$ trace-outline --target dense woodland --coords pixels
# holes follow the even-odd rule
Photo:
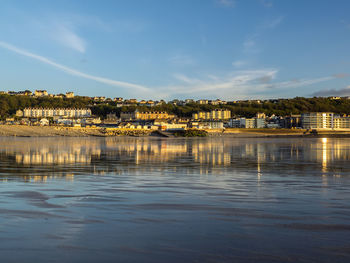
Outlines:
[[[191,117],[192,113],[200,111],[208,111],[219,108],[231,110],[233,116],[253,117],[258,112],[263,112],[269,115],[276,114],[274,115],[284,116],[292,114],[299,114],[305,112],[331,112],[345,114],[350,114],[350,99],[342,99],[336,100],[328,98],[306,98],[298,97],[291,99],[281,99],[272,101],[248,102],[230,103],[226,105],[203,105],[195,103],[191,103],[183,106],[177,106],[170,103],[164,104],[160,106],[151,107],[141,106],[129,106],[117,107],[116,103],[111,101],[110,102],[96,103],[90,98],[77,96],[69,99],[65,98],[61,98],[41,97],[37,98],[28,96],[18,96],[3,94],[0,97],[0,115],[2,119],[14,115],[18,109],[23,109],[26,107],[41,107],[45,108],[54,107],[74,107],[78,108],[87,107],[91,108],[93,114],[104,118],[109,113],[114,112],[119,116],[120,112],[131,111],[137,109],[141,111],[165,111],[172,114],[175,114],[180,117]]]

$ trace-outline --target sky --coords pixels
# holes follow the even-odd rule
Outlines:
[[[346,0],[149,0],[91,0],[29,1],[2,0],[0,4],[0,90],[12,91],[44,89],[55,94],[72,91],[79,95],[150,99],[222,99],[226,100],[263,99],[323,96],[350,96],[350,19],[348,15],[350,1]]]

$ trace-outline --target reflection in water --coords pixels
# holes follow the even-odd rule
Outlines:
[[[268,138],[252,139],[217,138],[168,139],[147,137],[149,138],[0,138],[0,232],[1,262],[46,262],[49,257],[51,262],[248,262],[350,262],[350,208],[349,204],[350,188],[350,139],[274,139]]]
[[[102,175],[108,173],[120,174],[134,170],[136,164],[138,172],[161,170],[165,170],[187,174],[194,171],[200,174],[209,174],[217,167],[223,167],[215,173],[224,173],[227,169],[236,170],[256,171],[258,179],[266,172],[279,172],[283,168],[287,174],[291,171],[288,166],[297,165],[299,169],[307,171],[318,170],[324,175],[335,174],[340,175],[344,173],[344,164],[349,158],[350,140],[342,139],[329,139],[325,138],[308,140],[295,139],[287,142],[275,139],[265,139],[234,140],[217,138],[201,139],[169,139],[147,138],[100,138],[96,139],[76,138],[63,139],[51,138],[29,139],[8,138],[1,139],[0,160],[3,164],[0,168],[0,176],[12,173],[10,167],[16,165],[16,174],[23,174],[27,176],[32,176],[30,180],[39,181],[44,181],[53,176],[64,176],[72,180],[75,173],[89,173]],[[28,166],[32,167],[28,173]],[[327,169],[330,164],[332,169]]]

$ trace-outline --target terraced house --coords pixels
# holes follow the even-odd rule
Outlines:
[[[57,117],[74,118],[91,117],[91,110],[87,108],[36,108],[25,108],[23,111],[23,117],[31,118],[48,117]]]

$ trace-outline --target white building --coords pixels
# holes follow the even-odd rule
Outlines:
[[[86,108],[79,109],[71,108],[25,108],[23,111],[23,117],[35,118],[46,117],[59,117],[74,118],[91,117],[91,110]]]
[[[305,113],[301,114],[301,118],[302,128],[305,129],[333,129],[334,127],[334,123],[333,125],[334,119],[334,113],[328,112],[312,112],[310,113]]]
[[[39,97],[48,96],[49,95],[47,91],[45,90],[35,90],[34,95],[35,97]]]
[[[74,98],[75,94],[74,96],[74,92],[66,92],[66,93],[65,97],[68,98]]]
[[[333,125],[334,129],[350,129],[350,117],[342,117],[336,116],[338,117],[334,117]]]
[[[264,118],[242,118],[238,119],[230,119],[228,126],[234,128],[265,128],[266,124],[266,122]]]

